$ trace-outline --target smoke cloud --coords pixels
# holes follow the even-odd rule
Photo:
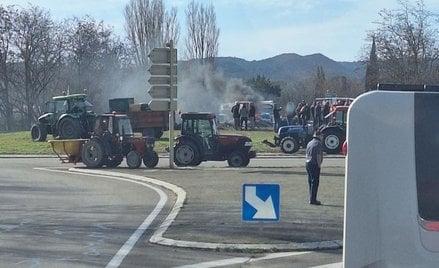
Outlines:
[[[215,69],[210,65],[205,65],[189,62],[179,66],[178,75],[178,107],[184,112],[212,112],[218,114],[220,109],[220,104],[225,103],[232,103],[236,101],[256,101],[264,99],[250,87],[244,84],[242,79],[231,78],[226,78],[223,73]]]

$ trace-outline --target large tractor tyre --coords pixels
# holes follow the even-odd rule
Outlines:
[[[119,156],[114,156],[113,158],[107,159],[105,161],[105,165],[110,168],[113,168],[118,166],[122,163],[123,159],[123,156],[117,155]]]
[[[142,162],[142,159],[140,154],[136,151],[133,150],[129,152],[126,157],[126,161],[129,168],[134,169],[135,169],[139,168]]]
[[[227,161],[229,166],[232,167],[243,167],[248,165],[249,161],[249,159],[247,155],[240,151],[233,151],[228,157]]]
[[[299,149],[299,144],[295,138],[293,137],[286,137],[281,140],[280,145],[281,150],[283,153],[290,154],[296,153]]]
[[[102,167],[107,157],[106,156],[104,145],[99,140],[95,140],[93,139],[91,140],[90,140],[84,144],[81,153],[81,157],[82,161],[87,167],[92,168],[97,168]]]
[[[47,130],[45,126],[41,126],[39,123],[32,125],[31,130],[31,134],[32,140],[36,142],[45,141],[47,137]]]
[[[193,142],[187,141],[186,142],[182,142],[176,145],[174,149],[174,161],[177,166],[196,166],[200,164],[201,163],[200,159],[200,155],[197,148]]]
[[[336,154],[340,153],[342,145],[342,140],[343,142],[342,136],[343,136],[341,132],[335,129],[330,129],[328,130],[323,132],[323,151],[327,153],[328,154]]]
[[[143,158],[143,162],[145,166],[149,168],[153,168],[158,164],[159,160],[159,159],[158,155],[156,151],[148,151],[144,154]]]
[[[69,117],[65,117],[67,118],[62,119],[59,125],[59,135],[60,139],[77,139],[81,138],[81,135],[83,131],[80,123],[78,119],[76,119]]]

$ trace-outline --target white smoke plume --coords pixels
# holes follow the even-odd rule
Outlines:
[[[233,103],[236,101],[254,101],[263,100],[259,94],[255,93],[253,89],[243,83],[242,79],[231,78],[231,79],[224,77],[223,73],[214,69],[211,65],[204,65],[193,63],[188,63],[180,66],[178,76],[178,107],[183,112],[212,112],[218,114],[221,103]]]

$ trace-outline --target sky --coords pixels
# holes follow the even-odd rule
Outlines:
[[[242,58],[249,61],[266,59],[284,53],[295,53],[303,56],[320,53],[336,61],[359,61],[369,45],[367,38],[368,32],[377,28],[376,22],[381,20],[378,14],[380,10],[385,9],[391,10],[400,7],[397,0],[221,0],[209,1],[197,0],[204,5],[213,4],[217,18],[217,25],[220,30],[218,56]],[[47,10],[55,20],[59,20],[75,17],[81,18],[88,14],[97,21],[103,20],[105,24],[114,28],[115,33],[121,37],[125,37],[124,25],[125,21],[123,13],[124,7],[131,0],[0,0],[0,4],[7,5],[11,4],[27,7],[29,2]],[[190,0],[163,0],[167,9],[177,7],[181,31],[180,39],[176,47],[180,51],[184,49],[185,29],[185,10]],[[439,0],[424,0],[426,10],[439,14]]]

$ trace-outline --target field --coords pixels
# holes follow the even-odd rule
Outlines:
[[[6,132],[0,133],[0,154],[54,154],[48,142],[34,142],[31,140],[30,131],[21,131],[19,132]],[[251,138],[253,142],[253,149],[260,153],[263,152],[273,152],[277,153],[280,152],[280,148],[271,148],[261,142],[265,139],[268,139],[269,141],[273,141],[274,132],[268,130],[258,131],[236,131],[232,129],[224,129],[220,130],[220,134],[238,134],[245,135]],[[165,132],[162,138],[156,141],[156,152],[165,152],[167,147],[169,146],[169,133]],[[179,133],[176,130],[175,136]],[[52,138],[50,135],[48,139]]]

